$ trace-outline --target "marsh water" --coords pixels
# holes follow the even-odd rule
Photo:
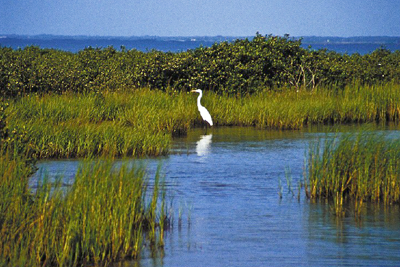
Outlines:
[[[172,201],[174,223],[171,229],[166,233],[164,250],[154,255],[145,251],[139,260],[120,263],[118,266],[323,266],[400,266],[400,207],[385,207],[377,205],[367,205],[360,219],[355,218],[350,211],[348,216],[337,218],[332,212],[330,205],[325,203],[309,203],[304,194],[304,189],[299,190],[299,182],[303,181],[306,151],[310,143],[322,138],[330,138],[338,132],[357,130],[357,126],[343,126],[339,130],[328,127],[315,127],[297,131],[270,131],[251,128],[220,128],[208,129],[206,134],[203,129],[192,130],[186,137],[174,139],[171,155],[162,158],[134,159],[130,161],[145,164],[151,179],[160,163],[166,183],[168,195]],[[71,184],[80,161],[45,161],[38,164],[39,170],[32,180],[32,187],[45,171],[51,176],[63,175],[65,185]],[[388,134],[399,135],[398,127],[383,128]]]

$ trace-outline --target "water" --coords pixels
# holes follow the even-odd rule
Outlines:
[[[209,47],[215,42],[213,41],[191,39],[173,40],[168,40],[146,39],[147,38],[139,39],[109,38],[53,38],[46,39],[33,37],[31,38],[9,37],[11,38],[0,38],[0,46],[12,47],[14,49],[23,48],[27,46],[34,45],[43,48],[49,48],[67,51],[75,53],[88,47],[94,47],[105,48],[111,46],[119,50],[123,46],[127,49],[136,49],[145,52],[153,49],[165,52],[176,52],[185,51],[189,49],[194,49],[202,45]]]
[[[302,180],[305,152],[310,142],[326,136],[326,128],[312,128],[301,131],[263,131],[252,128],[212,128],[206,135],[202,129],[191,131],[186,138],[175,139],[172,156],[160,158],[131,160],[147,164],[151,178],[161,161],[166,179],[169,195],[174,197],[175,219],[174,227],[165,235],[165,251],[154,258],[145,252],[139,261],[123,262],[121,266],[304,266],[400,266],[400,214],[399,207],[386,208],[371,205],[364,211],[362,220],[357,220],[352,216],[336,218],[327,204],[313,204],[306,200],[303,191],[298,201],[297,183]],[[58,170],[66,171],[66,179],[73,179],[73,174],[78,165],[78,161],[47,161],[37,165],[42,169],[46,168],[53,177]],[[179,209],[183,211],[181,227],[177,222]],[[398,129],[389,129],[387,134],[398,134]],[[354,130],[354,127],[344,126],[341,131]],[[286,177],[290,180],[293,190],[289,190]],[[279,197],[280,181],[282,186],[282,198]],[[285,175],[285,170],[290,169],[290,175]],[[38,179],[38,174],[32,180]]]
[[[329,43],[311,44],[303,43],[302,46],[304,48],[308,48],[309,44],[313,50],[326,49],[330,51],[334,51],[339,53],[346,54],[344,53],[351,54],[358,53],[362,55],[371,53],[377,49],[382,48],[387,49],[391,51],[400,50],[400,44],[395,44],[373,43]]]
[[[11,47],[14,49],[23,48],[27,46],[34,45],[43,48],[50,48],[73,52],[77,52],[88,47],[99,47],[103,48],[111,46],[119,50],[122,45],[128,49],[135,49],[146,52],[153,49],[165,52],[178,52],[196,48],[201,46],[208,47],[212,46],[215,42],[228,41],[233,41],[240,37],[225,37],[221,36],[213,37],[172,37],[168,38],[156,37],[96,37],[74,36],[70,37],[66,36],[0,36],[0,46]],[[310,44],[313,50],[326,49],[337,52],[351,54],[355,53],[364,54],[370,53],[379,48],[384,47],[392,51],[400,50],[400,42],[399,38],[372,38],[365,37],[365,40],[360,37],[355,39],[337,38],[329,42],[325,38],[319,37],[306,37],[302,43],[302,47],[307,48]]]

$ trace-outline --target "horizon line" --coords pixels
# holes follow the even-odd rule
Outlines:
[[[48,34],[44,33],[40,34],[28,34],[0,33],[0,37],[18,36],[21,37],[38,37],[42,36],[53,37],[79,37],[102,38],[191,38],[195,37],[199,38],[251,38],[255,37],[257,33],[254,35],[176,35],[172,36],[154,35],[92,35],[78,34],[74,35],[52,34]],[[382,35],[359,35],[349,36],[327,35],[295,35],[285,34],[281,35],[267,34],[260,34],[263,36],[278,36],[282,37],[286,35],[292,38],[303,38],[307,37],[322,38],[375,38],[400,38],[400,36]]]

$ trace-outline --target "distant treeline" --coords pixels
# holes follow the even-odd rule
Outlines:
[[[118,50],[112,47],[104,48],[90,48],[74,53],[51,49],[43,49],[33,46],[15,50],[4,47],[0,47],[0,84],[1,96],[16,96],[34,92],[43,93],[53,92],[58,93],[69,91],[78,92],[88,92],[126,88],[134,88],[147,87],[164,90],[171,88],[184,91],[196,88],[215,91],[220,93],[239,94],[251,93],[266,89],[277,90],[288,88],[299,90],[312,90],[322,85],[341,88],[355,81],[368,85],[391,81],[400,82],[400,51],[392,52],[383,48],[366,55],[354,54],[350,55],[322,50],[314,50],[301,48],[301,40],[294,40],[287,35],[283,37],[257,34],[252,40],[248,39],[217,43],[210,47],[204,47],[177,53],[154,51],[145,52],[124,49]]]

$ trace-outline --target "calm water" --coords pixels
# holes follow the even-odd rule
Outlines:
[[[115,38],[83,39],[50,39],[28,38],[4,38],[0,40],[1,46],[11,47],[15,49],[22,48],[32,45],[38,46],[42,48],[50,48],[73,52],[77,52],[88,47],[98,47],[103,48],[111,46],[119,50],[121,46],[125,46],[128,49],[136,49],[145,52],[153,49],[166,52],[174,52],[185,51],[189,49],[195,49],[201,45],[210,47],[215,42],[209,41],[185,40],[156,40],[150,39],[128,40]]]
[[[329,205],[309,203],[302,194],[299,202],[297,198],[298,191],[296,186],[303,176],[304,156],[309,142],[325,136],[326,129],[306,129],[302,131],[263,131],[250,128],[214,128],[205,135],[203,130],[196,130],[189,133],[187,137],[175,140],[172,155],[163,158],[135,160],[144,163],[148,166],[150,178],[161,161],[168,186],[168,194],[174,198],[175,218],[174,227],[167,233],[164,253],[155,258],[145,253],[139,261],[127,262],[117,266],[272,266],[400,266],[400,212],[398,206],[387,209],[371,205],[365,210],[361,221],[355,219],[351,216],[339,219],[332,215]],[[66,183],[70,183],[78,165],[78,161],[49,161],[38,164],[41,169],[45,169],[53,176],[60,171],[66,176]],[[286,180],[285,169],[290,171],[294,192],[289,192]],[[177,223],[178,209],[183,211],[183,222],[180,228]],[[398,129],[388,129],[388,134],[398,134]],[[281,179],[283,198],[279,197]],[[343,127],[342,131],[352,130],[352,127]],[[39,177],[39,171],[34,180]]]
[[[0,46],[11,47],[15,49],[22,48],[32,45],[38,46],[42,48],[50,48],[73,52],[77,52],[84,49],[89,46],[106,48],[104,47],[112,46],[117,49],[124,45],[127,49],[136,49],[140,51],[148,51],[154,49],[166,52],[176,52],[185,51],[189,49],[194,49],[201,46],[210,47],[216,42],[224,40],[231,41],[237,39],[232,37],[198,38],[187,38],[183,37],[182,39],[177,38],[164,40],[160,39],[145,38],[135,39],[111,37],[112,38],[78,38],[74,37],[50,38],[24,37],[13,36],[8,37],[4,36],[0,36]],[[307,48],[310,44],[313,50],[326,49],[338,52],[351,54],[355,53],[364,54],[370,53],[375,50],[383,46],[391,51],[400,50],[400,43],[388,43],[375,41],[359,43],[355,42],[341,43],[333,42],[309,43],[302,41],[302,47]]]

